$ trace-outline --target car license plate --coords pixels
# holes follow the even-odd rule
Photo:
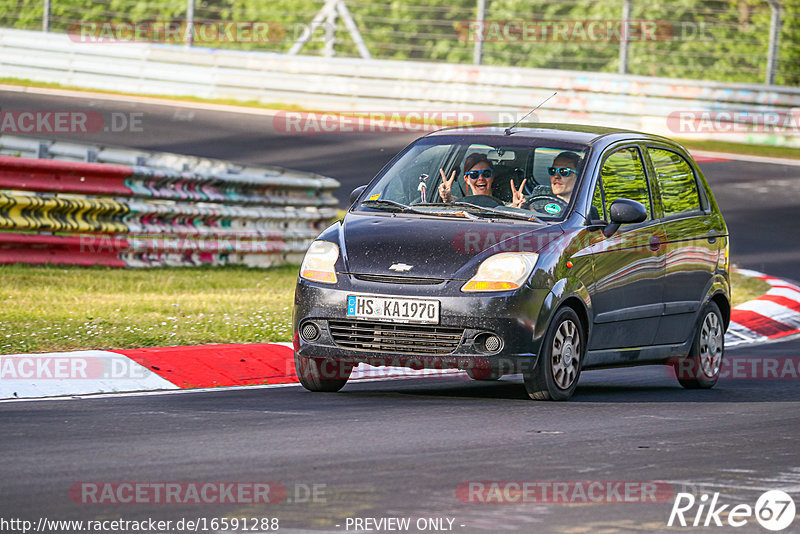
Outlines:
[[[419,323],[438,324],[440,304],[438,300],[381,297],[368,295],[348,295],[347,300],[347,317],[398,322],[405,323]]]

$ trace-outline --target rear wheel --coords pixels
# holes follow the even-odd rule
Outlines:
[[[718,380],[724,354],[724,325],[722,315],[716,303],[710,301],[703,310],[691,350],[688,356],[679,360],[675,365],[676,374],[680,384],[686,389],[708,389],[713,387]]]
[[[567,400],[572,396],[577,386],[585,351],[584,330],[580,319],[573,309],[564,307],[557,311],[542,342],[542,347],[536,364],[533,369],[526,370],[524,374],[525,387],[530,397],[535,400]]]
[[[329,359],[301,357],[295,354],[295,365],[298,378],[302,386],[310,391],[319,392],[335,392],[340,390],[346,383],[352,371],[353,365]]]

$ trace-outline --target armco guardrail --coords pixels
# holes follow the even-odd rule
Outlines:
[[[308,245],[336,213],[336,200],[331,193],[339,184],[331,178],[277,168],[238,167],[226,162],[168,154],[148,153],[5,136],[0,136],[0,263],[47,263],[141,267],[170,265],[235,264],[262,266],[299,262]]]
[[[549,122],[576,122],[624,127],[680,137],[715,138],[729,141],[759,143],[800,147],[798,128],[781,131],[747,128],[749,122],[762,115],[796,117],[800,102],[800,88],[695,81],[554,70],[416,62],[311,57],[139,43],[94,44],[78,42],[67,35],[5,29],[0,29],[0,71],[5,76],[91,88],[147,94],[174,95],[298,104],[306,108],[349,111],[449,110],[525,112],[557,89],[558,95],[547,103],[538,114]],[[677,121],[667,119],[682,111],[709,111],[711,122],[739,121],[742,128],[706,128],[701,133],[675,131]]]

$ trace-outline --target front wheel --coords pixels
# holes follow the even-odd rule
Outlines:
[[[686,389],[710,389],[717,383],[720,373],[724,351],[724,325],[722,315],[716,303],[710,301],[704,308],[700,316],[700,320],[689,355],[679,360],[675,364],[676,374],[680,384]]]
[[[584,330],[580,319],[574,310],[564,306],[557,311],[545,335],[537,362],[533,369],[526,369],[524,376],[525,387],[530,397],[535,400],[568,400],[573,394],[577,386],[585,351]]]
[[[312,358],[302,357],[295,354],[295,363],[296,371],[300,384],[309,391],[320,392],[337,392],[345,385],[352,371],[353,365],[334,360],[321,358]]]

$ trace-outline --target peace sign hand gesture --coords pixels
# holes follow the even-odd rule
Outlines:
[[[443,170],[444,169],[440,169],[440,174],[443,182],[439,185],[438,191],[443,202],[448,203],[453,201],[452,190],[452,185],[456,177],[456,172],[454,169],[452,172],[449,181],[447,178]]]
[[[511,206],[517,208],[521,208],[525,201],[523,190],[527,179],[523,180],[518,190],[515,187],[513,179],[510,182],[513,198]]]

